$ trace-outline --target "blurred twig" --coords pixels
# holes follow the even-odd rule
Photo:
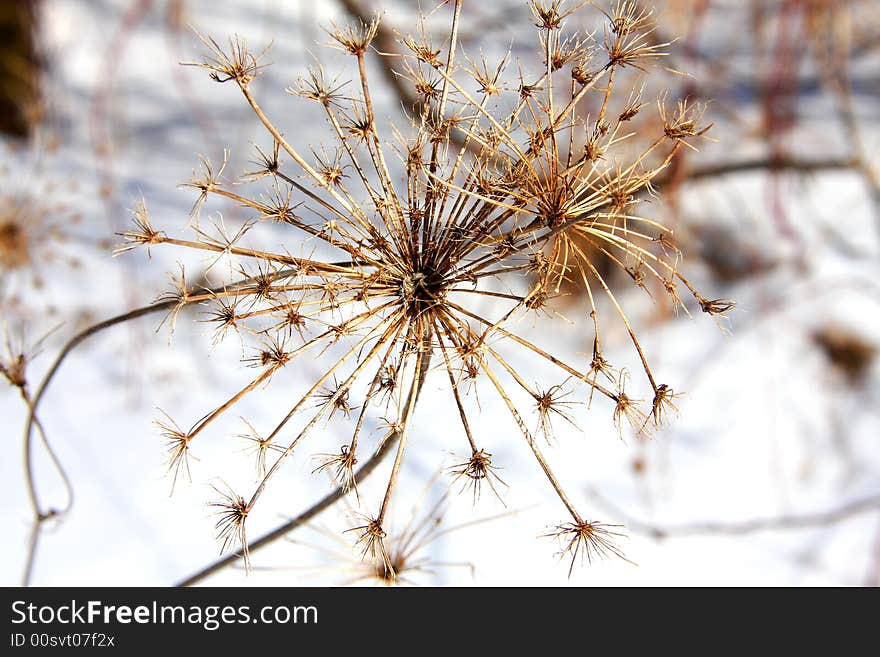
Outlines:
[[[687,172],[684,180],[702,180],[730,175],[755,171],[789,172],[799,174],[809,174],[824,171],[853,169],[856,165],[856,160],[841,158],[818,158],[814,159],[791,157],[758,157],[750,159],[713,164],[696,167]],[[662,176],[654,184],[655,188],[670,183],[670,176]]]
[[[766,531],[805,529],[832,525],[854,516],[880,509],[880,494],[872,495],[846,503],[830,510],[801,514],[782,515],[774,517],[758,518],[729,523],[712,521],[697,522],[675,525],[663,525],[640,520],[632,517],[594,490],[590,490],[589,495],[610,513],[614,513],[627,527],[637,532],[658,540],[677,537],[708,535],[740,535]]]

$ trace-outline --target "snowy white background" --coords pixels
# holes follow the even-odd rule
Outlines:
[[[505,509],[486,494],[474,508],[468,494],[452,496],[444,523],[448,527],[509,512],[513,514],[448,533],[424,550],[431,561],[457,564],[413,576],[419,583],[471,585],[876,585],[880,576],[880,508],[822,526],[731,535],[713,533],[656,540],[638,529],[638,521],[670,529],[705,522],[724,524],[826,511],[880,492],[878,369],[875,362],[862,384],[850,386],[810,338],[815,329],[841,325],[875,346],[880,340],[878,212],[860,175],[840,170],[779,179],[779,201],[800,238],[796,247],[780,237],[769,209],[767,176],[758,171],[693,186],[682,198],[688,271],[708,296],[737,299],[728,338],[706,316],[664,318],[638,294],[626,301],[642,309],[635,321],[659,378],[687,394],[678,403],[682,416],[648,442],[616,437],[607,403],[577,410],[581,432],[560,425],[549,459],[586,515],[611,523],[633,520],[621,545],[632,564],[611,558],[577,568],[569,580],[567,563],[553,557],[559,545],[544,537],[564,515],[517,430],[494,400],[486,396],[474,431],[487,439],[509,487]],[[257,50],[272,41],[267,72],[255,85],[258,95],[296,144],[319,144],[324,124],[310,121],[302,103],[282,92],[316,55],[335,61],[321,46],[329,19],[347,20],[333,2],[113,0],[46,0],[43,29],[50,119],[39,144],[25,151],[3,148],[4,163],[21,186],[37,179],[59,182],[56,194],[83,219],[70,229],[77,237],[64,247],[80,261],[30,297],[32,336],[66,320],[49,341],[32,372],[42,374],[63,339],[89,318],[98,319],[153,301],[182,256],[168,248],[111,259],[112,233],[127,227],[130,208],[143,196],[159,229],[181,233],[194,195],[176,186],[189,177],[201,153],[219,162],[225,147],[231,152],[230,171],[241,172],[251,156],[251,142],[267,142],[235,90],[177,62],[198,59],[201,50],[187,23],[219,39],[238,32]],[[234,343],[211,348],[210,329],[183,314],[171,345],[157,315],[102,333],[70,356],[45,399],[41,417],[76,490],[75,508],[58,527],[49,527],[41,541],[32,583],[40,585],[170,585],[217,558],[210,483],[246,481],[240,442],[213,431],[217,445],[198,453],[191,484],[181,483],[170,497],[161,441],[152,423],[160,407],[178,418],[195,418],[250,376]],[[305,529],[294,536],[305,545],[282,541],[253,555],[254,573],[230,568],[208,581],[215,584],[295,585],[337,584],[351,579],[350,562],[331,557],[350,548],[319,531]],[[11,389],[0,392],[2,510],[0,584],[17,584],[25,557],[30,520],[21,459],[22,404]],[[444,374],[429,377],[420,405],[392,526],[402,526],[426,482],[461,455],[461,435],[450,436]],[[254,537],[305,508],[329,489],[305,458],[292,460],[269,503],[247,528]],[[744,100],[734,117],[709,109],[720,142],[704,146],[706,162],[762,153],[761,139],[738,130],[756,110]],[[766,267],[732,281],[719,280],[700,262],[701,235],[720,226],[728,232],[722,242],[734,253],[753,253]],[[807,155],[838,153],[846,146],[825,99],[817,94],[792,140]],[[867,153],[878,149],[876,86],[856,98]],[[587,323],[573,323],[552,337],[570,355],[589,352],[592,333]],[[483,13],[486,43],[505,48],[522,36]],[[234,415],[260,417],[285,399],[261,394],[248,398]],[[623,330],[606,337],[610,361],[635,365]],[[735,3],[719,3],[705,30],[711,35],[737,16]],[[47,502],[62,492],[43,459],[37,471]],[[317,524],[336,534],[352,525],[343,513],[332,509]],[[411,11],[396,8],[385,19],[407,29]],[[399,119],[396,100],[385,87],[382,112]],[[858,73],[877,85],[877,60]],[[383,474],[377,474],[364,497],[374,500]],[[241,217],[239,208],[219,205],[228,221]],[[429,509],[441,487],[433,487],[419,510]],[[51,318],[37,318],[46,304],[53,307]],[[329,435],[326,452],[343,441]]]

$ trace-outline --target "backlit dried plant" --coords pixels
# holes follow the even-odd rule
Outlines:
[[[59,198],[67,192],[52,181],[42,178],[34,166],[24,166],[24,171],[0,169],[0,275],[0,306],[6,319],[24,320],[53,311],[51,290],[47,289],[47,271],[53,267],[79,267],[79,261],[70,255],[69,243],[77,237],[74,228],[80,220]]]
[[[201,64],[217,82],[233,82],[266,130],[271,144],[258,150],[249,172],[234,181],[206,162],[188,185],[198,191],[197,209],[216,196],[241,204],[253,217],[237,231],[195,222],[193,239],[174,238],[154,228],[142,207],[120,250],[167,245],[205,252],[213,266],[228,259],[241,278],[213,291],[188,289],[181,275],[169,298],[176,301],[170,320],[183,305],[203,304],[218,341],[235,332],[256,351],[246,362],[259,373],[185,432],[163,425],[171,443],[171,473],[179,474],[199,436],[242,398],[264,388],[278,372],[305,357],[320,364],[321,372],[271,426],[250,430],[258,445],[258,483],[247,498],[224,492],[221,540],[244,542],[244,527],[267,486],[295,453],[321,453],[318,469],[331,473],[346,489],[354,490],[354,466],[363,456],[362,438],[368,427],[380,427],[396,452],[384,495],[355,531],[361,551],[391,575],[396,567],[384,524],[404,459],[425,378],[437,373],[460,417],[460,441],[467,451],[452,476],[472,480],[475,496],[484,482],[498,495],[504,489],[489,445],[472,430],[477,387],[490,391],[505,410],[569,515],[556,532],[570,556],[621,555],[605,525],[584,519],[548,464],[538,435],[551,439],[554,420],[572,424],[595,394],[609,399],[614,422],[645,434],[672,401],[671,387],[657,382],[634,328],[583,246],[584,240],[627,273],[639,288],[649,276],[660,280],[674,304],[681,305],[675,286],[681,282],[707,314],[723,314],[733,303],[703,298],[681,273],[669,229],[640,213],[638,197],[678,151],[704,134],[703,108],[680,104],[670,111],[660,100],[661,131],[641,155],[626,154],[627,120],[645,107],[639,90],[615,88],[615,72],[629,66],[647,71],[663,57],[665,45],[653,41],[651,15],[634,2],[619,1],[606,11],[606,29],[600,34],[567,34],[566,22],[587,4],[531,1],[538,50],[536,62],[520,62],[511,77],[509,55],[496,62],[464,56],[457,43],[463,3],[455,1],[445,44],[433,44],[423,23],[417,34],[401,36],[403,56],[389,61],[422,99],[403,129],[378,122],[366,60],[383,56],[371,48],[380,21],[331,30],[332,46],[351,56],[357,80],[344,85],[318,67],[287,91],[316,105],[327,120],[328,144],[296,146],[264,110],[252,88],[264,66],[240,38],[231,38],[228,50],[205,38],[210,53]],[[518,320],[529,315],[541,326],[558,321],[545,305],[574,271],[585,286],[584,312],[595,332],[591,361],[579,364],[544,349],[518,331]],[[597,290],[606,295],[629,334],[653,393],[653,406],[644,410],[624,391],[625,376],[617,376],[601,351]],[[270,224],[281,224],[291,238],[270,251],[247,245],[251,235]],[[330,418],[352,426],[337,454],[321,447],[322,429]],[[524,377],[518,358],[533,358],[549,370],[548,379],[535,386]],[[618,97],[622,111],[608,111]],[[536,429],[526,416],[536,414]]]

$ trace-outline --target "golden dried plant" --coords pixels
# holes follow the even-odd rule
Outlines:
[[[707,314],[723,314],[733,302],[703,298],[681,273],[670,230],[638,212],[638,197],[678,151],[704,134],[701,106],[658,107],[663,129],[640,155],[623,159],[627,120],[644,107],[639,91],[616,89],[614,72],[630,66],[649,71],[669,45],[653,42],[651,14],[632,1],[618,1],[605,13],[606,27],[602,34],[567,34],[566,20],[586,6],[534,0],[529,4],[537,34],[538,66],[507,79],[510,56],[495,62],[465,57],[457,43],[463,3],[455,1],[445,44],[433,44],[423,21],[416,35],[401,35],[403,55],[389,60],[414,87],[420,101],[402,129],[378,122],[366,60],[386,56],[370,47],[380,28],[379,20],[331,30],[332,46],[349,55],[357,72],[354,83],[339,83],[318,66],[287,91],[316,104],[326,119],[329,143],[308,152],[290,142],[258,100],[253,88],[264,66],[241,38],[232,38],[227,49],[204,37],[209,53],[200,65],[218,82],[233,82],[268,134],[272,147],[258,150],[253,169],[234,181],[205,161],[186,186],[198,191],[191,239],[173,237],[153,227],[145,207],[140,207],[119,251],[168,245],[206,253],[213,267],[226,260],[239,278],[211,291],[188,288],[182,273],[169,295],[171,326],[184,305],[202,305],[219,341],[231,331],[252,344],[256,354],[245,361],[259,373],[185,431],[163,420],[163,433],[170,441],[170,471],[177,477],[199,437],[242,399],[268,385],[277,373],[306,357],[320,364],[321,374],[265,431],[247,425],[259,447],[258,481],[248,497],[225,492],[220,526],[223,545],[245,538],[244,526],[267,487],[293,454],[310,448],[331,416],[351,426],[348,440],[333,454],[322,448],[320,467],[356,493],[354,467],[363,457],[365,428],[379,425],[396,452],[383,498],[356,530],[362,552],[393,576],[395,564],[386,545],[385,519],[395,491],[425,378],[437,374],[457,409],[466,453],[452,475],[472,482],[475,498],[483,482],[500,491],[492,447],[472,430],[477,386],[489,390],[506,410],[569,515],[556,531],[571,559],[621,553],[606,525],[584,518],[551,469],[538,436],[551,438],[554,419],[574,423],[576,396],[608,398],[618,427],[623,419],[645,434],[672,404],[672,388],[657,382],[630,320],[582,245],[585,241],[626,272],[640,288],[650,276],[661,282],[674,304],[683,305],[675,287],[681,282]],[[517,320],[530,313],[538,324],[558,321],[545,305],[574,271],[586,288],[583,314],[595,330],[591,360],[579,365],[540,346],[517,330]],[[607,362],[601,348],[596,292],[606,294],[632,340],[654,398],[645,411],[625,391],[626,376]],[[217,197],[240,204],[254,216],[234,232],[218,221],[206,229],[198,216],[206,202]],[[293,242],[268,251],[248,245],[248,238],[268,224],[282,224]],[[522,373],[516,354],[544,363],[550,380],[532,386]],[[613,115],[607,109],[623,93],[626,110]],[[594,119],[583,122],[584,107],[594,107]],[[534,431],[525,415],[538,414]]]

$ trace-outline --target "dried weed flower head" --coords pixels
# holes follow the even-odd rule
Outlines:
[[[363,437],[380,429],[396,451],[384,495],[354,530],[363,554],[391,574],[396,569],[385,522],[403,464],[424,382],[429,375],[444,385],[460,420],[458,439],[466,451],[452,475],[472,484],[475,498],[484,482],[498,495],[503,489],[489,436],[476,436],[471,419],[480,409],[476,388],[494,396],[569,515],[560,528],[571,556],[619,554],[605,525],[584,519],[552,470],[536,434],[552,437],[554,422],[573,423],[594,396],[609,400],[609,419],[644,434],[671,401],[671,388],[656,381],[635,330],[596,265],[573,237],[584,239],[643,286],[646,278],[681,282],[708,314],[723,314],[731,302],[706,302],[681,273],[669,250],[671,231],[640,213],[638,199],[678,150],[703,134],[698,115],[683,107],[663,115],[665,128],[641,155],[617,147],[627,140],[626,121],[645,106],[639,90],[615,88],[615,72],[627,66],[647,70],[664,52],[653,40],[650,15],[633,2],[617,2],[605,13],[606,29],[599,35],[568,33],[568,19],[587,3],[530,2],[536,28],[536,62],[521,62],[511,76],[509,56],[495,62],[465,57],[457,43],[463,3],[451,3],[448,36],[442,46],[432,43],[423,21],[415,35],[401,35],[402,56],[389,60],[423,100],[402,128],[378,121],[366,58],[383,57],[369,46],[381,27],[379,22],[331,30],[332,39],[356,71],[354,81],[343,85],[317,68],[287,91],[315,104],[326,120],[328,143],[303,148],[291,142],[260,103],[253,88],[262,66],[237,37],[226,52],[208,38],[209,53],[202,65],[217,81],[234,83],[267,132],[268,140],[242,178],[228,181],[205,161],[189,185],[199,193],[197,207],[216,197],[238,203],[253,215],[239,231],[195,227],[192,239],[174,238],[154,228],[141,209],[122,249],[167,245],[204,253],[213,267],[225,260],[240,277],[219,290],[188,289],[179,277],[169,297],[182,305],[203,304],[220,340],[230,331],[256,346],[257,355],[245,361],[259,372],[184,433],[166,427],[175,475],[203,432],[244,397],[268,386],[276,373],[304,359],[320,364],[320,372],[268,427],[252,420],[259,447],[258,480],[249,497],[225,495],[220,530],[224,545],[245,538],[244,526],[271,481],[295,454],[314,453],[347,490],[355,490],[353,466],[364,457]],[[557,321],[543,306],[575,270],[586,286],[583,313],[595,331],[590,362],[574,363],[522,336],[520,319],[530,316],[534,323]],[[654,408],[640,409],[602,353],[596,297],[605,294],[631,338],[654,398]],[[251,246],[247,239],[267,224],[279,224],[291,237],[272,250]],[[321,447],[325,424],[348,425],[348,440],[336,453]],[[550,374],[534,385],[521,372],[520,358],[541,364]],[[577,118],[587,106],[598,110],[586,125]],[[626,111],[610,113],[612,99],[619,99]]]
[[[4,341],[5,353],[0,358],[0,378],[13,387],[19,389],[22,393],[27,394],[28,385],[27,370],[30,363],[37,354],[39,347],[39,342],[31,348],[26,348],[24,344],[23,329],[14,337],[8,326],[4,326],[5,337]]]
[[[472,491],[474,505],[479,500],[483,484],[487,484],[496,498],[504,504],[502,495],[497,486],[507,487],[507,485],[497,472],[498,468],[492,463],[492,454],[482,449],[472,453],[468,460],[454,466],[449,470],[453,477],[453,483],[460,480]]]
[[[553,533],[548,535],[559,539],[562,545],[560,556],[570,555],[569,575],[571,575],[579,557],[583,561],[590,563],[596,558],[602,558],[610,555],[627,560],[622,552],[614,541],[623,535],[615,530],[620,526],[591,522],[560,524]]]
[[[105,253],[106,244],[87,226],[76,209],[85,197],[81,192],[79,182],[58,170],[59,163],[52,146],[36,139],[17,148],[0,142],[0,319],[43,329],[47,328],[46,319],[53,321],[62,314],[80,324],[86,323],[93,308],[81,295],[71,294],[71,286],[79,276],[84,278],[76,283],[84,283],[87,266],[92,259]]]
[[[67,267],[72,270],[80,266],[79,260],[71,256],[68,244],[77,237],[76,228],[81,218],[72,211],[67,202],[69,190],[48,178],[32,162],[22,165],[19,161],[12,170],[0,164],[0,306],[6,316],[29,321],[38,315],[53,311],[53,302],[47,288],[51,270]],[[2,152],[0,156],[4,159],[9,154]]]
[[[219,501],[213,502],[208,506],[216,509],[215,514],[217,518],[215,525],[218,539],[221,543],[221,552],[233,546],[241,546],[244,564],[247,569],[250,565],[248,544],[246,536],[245,521],[250,510],[250,506],[243,497],[237,495],[226,485],[223,489],[213,487],[219,497]]]

